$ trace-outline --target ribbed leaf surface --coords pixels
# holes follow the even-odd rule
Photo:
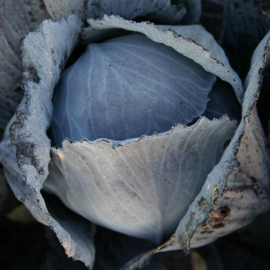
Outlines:
[[[0,129],[6,127],[4,125],[9,121],[17,106],[22,97],[22,91],[18,93],[17,88],[20,86],[22,77],[22,69],[20,55],[20,43],[27,33],[36,29],[37,26],[48,16],[42,0],[31,0],[27,1],[19,0],[0,0],[0,89],[1,103],[4,102],[0,110],[5,108],[6,112],[0,114]]]
[[[223,152],[223,148],[226,141],[232,138],[238,123],[226,119],[211,121],[202,117],[198,123],[189,129],[182,126],[176,126],[170,134],[158,135],[144,138],[138,141],[114,148],[108,141],[102,141],[92,144],[86,141],[72,144],[68,140],[64,142],[63,150],[52,150],[52,161],[49,168],[50,173],[44,184],[47,190],[57,195],[68,207],[96,224],[133,236],[147,239],[159,243],[174,232],[181,218],[186,212],[189,206],[201,189],[208,174],[219,160]]]
[[[87,50],[75,64],[67,69],[62,75],[60,84],[55,93],[54,104],[53,131],[57,146],[66,138],[76,142],[83,139],[94,140],[101,138],[120,140],[139,137],[143,135],[151,135],[155,132],[165,132],[171,129],[174,124],[179,123],[185,125],[201,115],[206,110],[207,97],[217,76],[205,72],[202,67],[169,47],[152,41],[143,35],[135,34],[109,40],[100,44],[90,44]]]
[[[84,30],[83,35],[84,42],[90,42],[103,40],[108,36],[119,33],[119,30],[124,30],[142,33],[154,41],[171,47],[179,53],[191,59],[203,67],[207,71],[217,76],[221,79],[231,84],[238,99],[240,102],[242,100],[243,96],[242,82],[236,72],[232,69],[224,52],[214,39],[212,35],[207,32],[203,27],[197,25],[185,26],[158,26],[145,22],[137,23],[132,21],[128,21],[116,16],[106,16],[103,18],[99,20],[88,19],[89,27]]]
[[[5,176],[15,195],[19,200],[23,202],[37,220],[53,229],[69,257],[83,261],[87,267],[92,268],[94,261],[94,257],[95,251],[92,239],[93,233],[93,225],[77,215],[66,209],[56,205],[51,200],[49,211],[40,190],[41,190],[43,181],[47,178],[48,170],[48,165],[50,158],[50,141],[46,135],[46,131],[50,124],[52,113],[52,105],[51,101],[53,92],[55,85],[59,79],[60,74],[66,60],[70,55],[79,37],[82,22],[77,16],[71,15],[67,21],[63,19],[57,22],[48,21],[44,21],[35,33],[29,33],[24,40],[22,48],[24,72],[24,87],[26,94],[14,116],[7,127],[3,140],[0,145],[0,158],[1,162],[5,167]]]

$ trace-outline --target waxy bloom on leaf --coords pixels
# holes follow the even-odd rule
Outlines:
[[[25,94],[14,116],[7,126],[1,146],[1,161],[4,165],[6,177],[17,198],[23,202],[37,220],[53,229],[68,255],[84,262],[87,267],[93,268],[95,258],[94,233],[96,224],[130,236],[148,240],[161,246],[128,262],[123,269],[132,269],[143,266],[154,253],[178,249],[188,251],[190,247],[202,246],[249,223],[258,215],[268,210],[268,159],[265,147],[265,138],[256,110],[256,104],[262,80],[261,70],[265,67],[265,55],[268,49],[269,33],[260,43],[253,55],[249,72],[244,83],[231,65],[223,49],[213,37],[203,26],[196,24],[200,18],[201,6],[199,1],[185,1],[171,6],[171,1],[163,0],[154,5],[152,1],[122,1],[116,5],[114,1],[86,1],[86,5],[79,6],[84,1],[68,5],[47,0],[46,7],[50,15],[55,21],[45,20],[36,31],[28,34],[22,44],[23,86]],[[61,200],[62,204],[52,196],[47,194],[54,194]]]

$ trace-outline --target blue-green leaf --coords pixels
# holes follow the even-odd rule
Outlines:
[[[89,27],[84,30],[83,38],[87,43],[103,40],[108,34],[112,35],[112,33],[118,34],[119,30],[124,30],[142,33],[157,43],[162,43],[170,47],[171,47],[179,53],[192,60],[203,67],[207,71],[217,76],[221,79],[231,84],[238,99],[241,103],[243,96],[242,82],[236,72],[232,69],[224,52],[214,39],[212,35],[207,32],[204,28],[198,25],[184,26],[156,26],[156,25],[144,22],[138,23],[132,21],[128,21],[116,16],[108,16],[104,15],[103,19],[98,20],[88,19]]]
[[[49,212],[45,201],[41,193],[42,183],[47,178],[48,172],[48,164],[50,160],[50,141],[46,135],[46,130],[50,125],[52,114],[52,107],[51,100],[54,87],[58,80],[61,72],[61,68],[67,57],[69,57],[78,40],[82,22],[78,17],[73,15],[67,20],[63,19],[57,22],[48,21],[44,21],[36,32],[29,33],[25,39],[22,46],[24,73],[24,80],[23,82],[26,93],[16,113],[11,120],[7,127],[3,140],[0,145],[0,158],[1,162],[4,166],[4,172],[8,182],[18,200],[22,201],[32,214],[37,220],[53,229],[69,257],[83,261],[88,268],[93,267],[95,251],[93,244],[93,224],[78,216],[67,209],[57,205],[52,205],[53,211]],[[73,228],[76,226],[80,227],[80,231]]]
[[[224,149],[224,145],[227,140],[231,139],[238,124],[224,117],[220,120],[209,121],[205,118],[201,118],[198,123],[191,127],[176,126],[170,133],[148,137],[113,148],[110,142],[106,141],[91,143],[84,141],[77,143],[63,142],[63,150],[59,149],[51,151],[52,159],[50,167],[50,173],[44,184],[45,189],[56,195],[71,209],[96,224],[133,236],[150,240],[158,244],[171,235],[175,230],[179,222],[202,187],[208,174],[219,161]]]
[[[155,42],[142,35],[134,34],[113,39],[97,44],[90,44],[84,54],[73,65],[63,72],[60,83],[56,90],[54,99],[53,132],[56,144],[61,145],[62,141],[67,138],[72,141],[79,141],[83,139],[94,140],[102,138],[117,140],[122,140],[134,138],[144,135],[151,135],[155,132],[161,133],[170,130],[174,124],[179,123],[185,125],[201,116],[205,110],[208,99],[207,97],[217,77],[206,72],[201,66],[167,46]]]

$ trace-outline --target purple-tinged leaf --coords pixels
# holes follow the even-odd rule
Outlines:
[[[89,268],[93,267],[95,251],[93,244],[93,239],[94,227],[91,223],[60,205],[56,204],[48,211],[47,204],[50,206],[51,200],[46,203],[40,191],[43,183],[47,177],[48,173],[48,164],[50,160],[50,141],[46,135],[46,132],[51,122],[52,112],[52,105],[51,101],[54,88],[60,77],[61,69],[78,41],[82,23],[78,16],[72,15],[66,20],[63,19],[57,22],[45,21],[41,24],[37,31],[28,34],[23,43],[22,48],[24,72],[24,76],[23,85],[26,93],[15,115],[7,126],[4,138],[0,145],[0,158],[1,162],[4,166],[4,172],[8,182],[16,197],[23,202],[37,220],[53,229],[66,252],[66,254],[76,260],[81,260]]]
[[[233,138],[227,147],[220,161],[209,174],[201,191],[197,196],[182,219],[174,235],[166,242],[157,248],[149,252],[135,258],[123,267],[123,270],[132,269],[133,270],[144,266],[155,253],[178,249],[182,249],[187,253],[190,247],[198,247],[210,243],[218,238],[246,225],[253,221],[256,216],[269,210],[269,159],[268,154],[265,148],[265,137],[258,118],[256,110],[256,104],[262,81],[262,77],[261,73],[266,61],[265,57],[270,40],[270,33],[268,33],[258,46],[254,53],[252,60],[251,68],[245,83],[246,87],[246,92],[242,106],[242,119],[237,129]]]
[[[186,10],[182,4],[178,4],[172,5],[170,0],[131,0],[132,1],[121,0],[117,1],[113,0],[79,0],[75,1],[71,0],[44,0],[46,6],[52,18],[56,20],[62,17],[66,18],[71,14],[75,14],[84,19],[95,18],[95,19],[103,17],[105,14],[109,15],[114,14],[130,20],[148,20],[158,23],[163,23],[174,24],[179,23],[185,14]],[[197,8],[191,12],[193,16],[198,17],[197,12]]]
[[[252,55],[256,47],[269,30],[270,28],[270,20],[268,16],[262,12],[260,1],[252,0],[248,1],[242,0],[225,0],[224,21],[224,29],[222,34],[221,45],[224,49],[232,66],[237,72],[242,79],[244,79],[248,72]]]
[[[201,116],[205,110],[208,99],[207,97],[216,79],[214,75],[207,72],[198,64],[167,46],[154,42],[143,35],[133,34],[112,39],[102,43],[90,44],[85,52],[74,64],[64,71],[56,91],[53,103],[54,109],[53,123],[52,127],[56,146],[61,145],[62,141],[67,138],[72,141],[80,141],[84,139],[91,141],[102,138],[117,140],[136,138],[145,135],[151,135],[155,132],[159,133],[168,131],[177,123],[185,125]]]
[[[108,34],[111,38],[114,33],[117,37],[119,30],[124,30],[142,33],[157,43],[162,43],[170,47],[171,47],[179,53],[192,60],[203,67],[206,71],[215,75],[221,79],[231,84],[238,99],[241,102],[243,95],[242,83],[236,72],[232,69],[224,52],[214,39],[212,35],[207,32],[204,28],[198,25],[184,26],[168,26],[161,25],[157,26],[153,24],[145,22],[138,23],[125,20],[117,16],[109,16],[105,15],[102,19],[96,20],[92,19],[88,20],[89,27],[83,30],[83,40],[87,43],[103,40]]]
[[[170,133],[155,135],[131,142],[129,140],[120,142],[116,148],[109,141],[101,141],[94,143],[86,141],[75,143],[64,141],[62,149],[53,149],[51,153],[52,159],[50,167],[50,173],[44,184],[45,189],[56,195],[71,209],[94,223],[135,237],[147,239],[159,244],[167,238],[172,235],[181,219],[203,185],[208,174],[219,161],[222,155],[225,142],[231,139],[237,126],[236,122],[224,117],[220,120],[210,121],[203,117],[192,127],[175,126]]]
[[[20,43],[22,38],[24,38],[27,33],[36,29],[36,28],[42,21],[48,17],[47,13],[42,0],[35,1],[33,0],[28,1],[16,0],[1,0],[0,3],[0,83],[0,110],[4,110],[6,112],[0,114],[0,129],[3,129],[12,116],[22,97],[22,91],[17,91],[20,86],[22,77],[22,68],[20,56]]]

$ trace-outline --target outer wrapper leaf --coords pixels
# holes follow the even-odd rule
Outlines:
[[[102,17],[106,14],[113,14],[118,15],[126,19],[150,20],[159,23],[165,23],[174,24],[179,23],[185,14],[186,10],[181,3],[181,1],[175,5],[172,5],[170,0],[161,0],[157,1],[145,0],[130,0],[132,1],[121,0],[117,1],[113,0],[80,0],[76,1],[70,0],[43,0],[52,18],[56,20],[62,17],[66,18],[71,14],[76,14],[82,18],[98,18]],[[200,13],[200,10],[191,6],[190,16],[199,17]]]
[[[250,63],[253,52],[259,43],[269,30],[270,28],[270,20],[268,15],[262,13],[260,1],[252,0],[248,1],[242,0],[227,0],[224,7],[223,30],[221,41],[221,45],[224,49],[232,66],[243,80],[246,76],[250,67]]]
[[[233,137],[237,124],[224,117],[220,120],[210,121],[203,117],[192,127],[175,126],[171,132],[159,135],[155,135],[131,141],[123,141],[118,147],[112,148],[113,142],[101,141],[94,143],[84,141],[72,144],[65,140],[63,144],[63,150],[59,149],[51,151],[52,159],[49,175],[44,185],[47,190],[61,198],[65,205],[94,223],[135,237],[147,239],[155,243],[159,244],[172,235],[179,222],[200,190],[208,174],[219,160],[222,155],[225,142]]]
[[[250,223],[258,214],[266,212],[269,208],[269,201],[268,197],[269,183],[269,162],[265,147],[265,139],[263,131],[258,120],[255,106],[260,90],[262,79],[261,72],[265,63],[265,56],[269,47],[270,33],[268,33],[257,48],[253,56],[250,70],[246,82],[246,92],[242,108],[242,119],[231,142],[225,151],[218,165],[217,164],[209,175],[201,191],[190,207],[185,216],[181,221],[174,235],[165,243],[154,250],[136,258],[129,262],[123,269],[136,269],[145,265],[155,253],[183,248],[187,252],[190,247],[195,247],[212,242],[217,238],[225,235],[237,229]]]
[[[20,87],[22,77],[20,53],[20,40],[29,32],[35,30],[38,25],[45,19],[48,17],[47,12],[41,0],[35,1],[10,0],[10,1],[1,0],[0,3],[0,83],[0,129],[4,129],[8,122],[11,118],[22,97],[22,91],[18,91],[17,87]]]
[[[162,43],[173,48],[179,53],[191,59],[202,66],[207,71],[217,76],[221,79],[231,84],[239,101],[242,100],[243,93],[242,84],[240,79],[230,66],[224,53],[210,34],[205,31],[205,29],[199,26],[157,26],[147,22],[137,23],[132,21],[128,21],[113,15],[109,16],[105,15],[102,20],[88,20],[89,27],[84,30],[83,35],[83,39],[88,43],[103,40],[107,37],[112,37],[114,33],[115,35],[124,30],[137,32],[141,33],[156,42]]]
[[[37,31],[29,34],[24,40],[22,48],[23,56],[24,76],[23,85],[26,92],[25,96],[20,105],[16,114],[7,127],[3,142],[1,144],[0,157],[5,169],[5,175],[16,197],[23,202],[37,220],[53,229],[62,245],[65,249],[68,256],[82,261],[89,267],[93,266],[94,258],[94,247],[92,242],[93,226],[82,218],[55,203],[52,207],[53,201],[51,200],[45,203],[44,199],[40,192],[43,182],[47,178],[48,172],[48,165],[50,158],[50,142],[46,135],[46,131],[51,122],[52,112],[52,107],[51,100],[54,88],[60,77],[61,69],[78,41],[81,28],[81,21],[78,17],[73,15],[67,20],[63,19],[55,23],[51,21],[44,21]],[[80,230],[74,229],[75,226],[80,226]],[[50,206],[50,211],[46,208]]]
[[[198,250],[204,258],[207,263],[207,267],[218,270],[227,269],[268,269],[270,264],[269,252],[270,238],[269,232],[270,212],[268,212],[259,216],[250,224],[225,237],[219,239],[215,242]]]

